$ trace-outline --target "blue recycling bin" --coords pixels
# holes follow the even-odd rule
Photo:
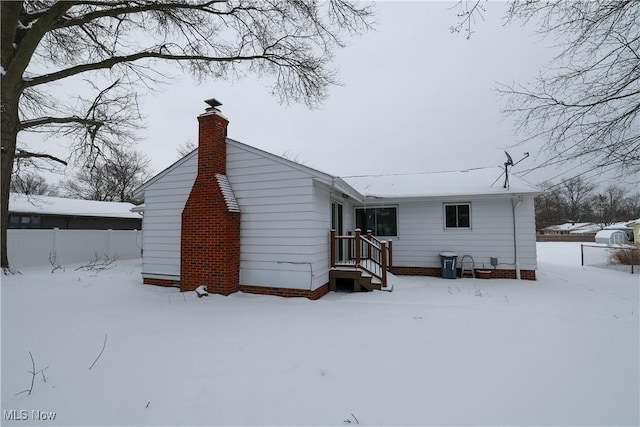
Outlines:
[[[444,252],[440,253],[442,269],[442,278],[453,279],[457,279],[457,262],[458,254],[451,252]]]

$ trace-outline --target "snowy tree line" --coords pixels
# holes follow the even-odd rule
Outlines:
[[[545,182],[542,186],[546,193],[535,198],[536,227],[538,231],[548,226],[570,222],[591,222],[605,226],[618,222],[640,218],[640,192],[631,193],[625,187],[614,184],[609,184],[601,190],[597,190],[597,186],[593,183],[580,177],[574,177],[555,184],[551,182]]]
[[[37,173],[37,169],[29,168],[22,169],[18,167],[11,182],[11,192],[33,195],[61,196],[65,197],[90,200],[124,202],[134,202],[133,191],[150,177],[149,160],[145,155],[135,150],[116,150],[113,155],[108,158],[100,159],[93,164],[80,169],[70,178],[64,179],[55,184],[48,183],[45,178]]]

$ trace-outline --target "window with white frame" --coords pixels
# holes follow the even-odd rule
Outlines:
[[[471,229],[471,203],[446,203],[444,206],[445,229]]]

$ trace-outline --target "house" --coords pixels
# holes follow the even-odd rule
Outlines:
[[[576,234],[594,234],[602,228],[597,225],[587,222],[580,223],[574,222],[570,222],[562,224],[553,225],[543,228],[541,231],[542,234],[553,234],[557,235]]]
[[[130,203],[96,201],[36,195],[30,195],[11,193],[9,200],[9,229],[74,229],[97,230],[101,229],[126,230],[141,229],[142,223],[142,215],[131,211],[136,206]]]
[[[631,225],[633,229],[633,235],[634,239],[633,240],[636,244],[640,245],[640,219],[637,219],[631,223]]]
[[[135,193],[136,197],[144,196],[143,241],[144,250],[142,276],[145,284],[175,286],[186,292],[205,284],[210,292],[226,295],[238,291],[315,299],[323,296],[338,279],[354,280],[354,287],[384,288],[387,273],[441,275],[440,251],[456,251],[460,256],[471,255],[477,268],[495,266],[495,277],[535,279],[536,261],[533,197],[541,192],[515,177],[503,185],[500,167],[438,174],[337,177],[266,152],[227,137],[228,120],[220,113],[218,101],[208,100],[209,108],[199,116],[199,147],[142,185]]]

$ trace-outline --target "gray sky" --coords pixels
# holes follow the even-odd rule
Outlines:
[[[537,147],[531,144],[509,148],[523,135],[513,135],[512,119],[504,119],[500,112],[502,102],[494,90],[497,83],[531,82],[553,53],[548,41],[533,35],[532,29],[515,24],[503,26],[505,2],[487,2],[484,20],[476,21],[472,38],[468,41],[463,34],[450,34],[449,27],[457,22],[455,2],[378,2],[377,7],[377,30],[348,40],[349,46],[337,53],[335,60],[343,86],[331,87],[328,99],[315,111],[301,105],[281,105],[268,91],[269,80],[259,81],[253,74],[235,82],[211,81],[199,86],[188,77],[178,78],[158,92],[141,98],[141,105],[146,125],[137,148],[151,158],[151,167],[156,174],[178,159],[177,148],[188,142],[197,143],[197,115],[205,110],[204,99],[214,97],[223,103],[222,111],[229,120],[229,137],[279,155],[287,152],[309,166],[340,176],[367,174],[441,171],[500,165],[506,160],[503,151],[506,147],[516,162],[529,150],[533,156],[517,166],[514,172],[532,167]],[[525,178],[534,183],[553,178],[557,181],[570,175],[555,178],[560,171],[547,170],[529,174]],[[170,69],[174,77],[179,72]]]
[[[452,2],[385,2],[377,4],[377,30],[348,41],[350,45],[338,53],[335,60],[343,86],[331,88],[329,99],[316,111],[301,105],[282,106],[267,90],[268,81],[258,81],[252,75],[234,83],[220,81],[198,86],[187,78],[173,84],[157,95],[146,97],[143,102],[148,127],[140,144],[141,149],[152,156],[154,169],[158,172],[177,158],[176,147],[188,141],[197,142],[197,115],[205,110],[204,98],[214,97],[223,103],[222,112],[230,119],[229,136],[242,142],[279,155],[289,152],[310,166],[338,175],[411,172],[450,170],[502,164],[505,159],[502,148],[515,143],[510,121],[504,121],[499,111],[501,103],[494,91],[496,82],[510,82],[533,77],[549,53],[519,26],[503,27],[504,3],[488,3],[484,22],[478,22],[471,40],[466,40],[463,34],[450,34],[449,27],[457,21]],[[514,159],[519,159],[528,147],[509,148]]]

